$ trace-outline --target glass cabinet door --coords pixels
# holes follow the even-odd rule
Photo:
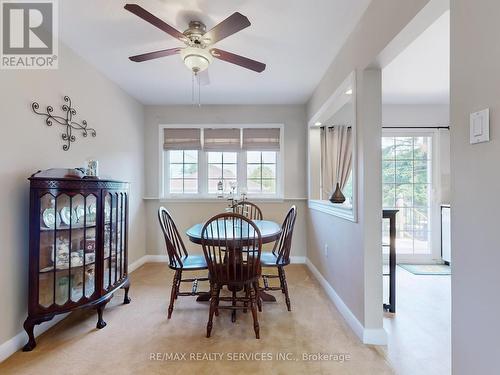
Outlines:
[[[113,223],[111,211],[112,205],[112,193],[106,193],[104,200],[104,261],[103,286],[104,290],[110,289],[111,283],[111,256],[113,240],[112,235],[112,229]]]
[[[125,247],[126,215],[126,193],[120,192],[110,192],[105,195],[104,204],[104,215],[105,219],[104,238],[104,281],[103,286],[106,291],[122,280],[125,270]]]
[[[120,193],[120,201],[119,220],[120,230],[118,238],[119,248],[118,259],[117,263],[119,268],[120,279],[125,276],[125,252],[126,226],[126,215],[127,197],[127,193]]]
[[[90,194],[85,196],[81,194],[73,195],[63,193],[56,197],[50,194],[43,195],[40,200],[40,237],[39,260],[39,304],[44,307],[48,307],[54,304],[61,306],[71,302],[77,302],[84,298],[89,298],[95,291],[96,222],[97,204],[96,195]]]

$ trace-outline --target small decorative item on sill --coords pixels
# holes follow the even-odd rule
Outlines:
[[[335,204],[340,204],[344,203],[346,199],[342,192],[340,188],[339,183],[337,183],[336,186],[336,188],[334,192],[330,198],[329,201]]]
[[[217,184],[217,198],[224,198],[223,186],[223,182],[221,181],[220,180]]]
[[[86,175],[87,177],[96,178],[98,177],[98,162],[99,161],[90,159],[86,163]]]

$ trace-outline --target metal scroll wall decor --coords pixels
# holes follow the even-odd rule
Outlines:
[[[54,110],[52,106],[46,106],[46,112],[39,112],[38,110],[40,106],[37,102],[33,102],[31,106],[35,114],[45,116],[45,122],[47,126],[52,126],[54,122],[65,127],[65,132],[61,134],[62,139],[65,143],[62,148],[66,151],[68,151],[71,145],[71,143],[76,141],[76,138],[72,131],[79,131],[83,137],[87,137],[90,132],[92,137],[96,137],[96,130],[92,128],[88,127],[86,120],[82,120],[80,124],[72,120],[77,113],[76,110],[72,107],[72,103],[69,96],[64,96],[64,103],[61,108],[65,112],[62,116],[54,115],[53,112]]]

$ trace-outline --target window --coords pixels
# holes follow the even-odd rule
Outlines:
[[[264,152],[260,151],[247,151],[247,188],[249,193],[257,193],[276,194],[276,181],[277,177],[276,170],[276,164],[277,156],[275,151],[268,151]]]
[[[163,139],[163,171],[162,188],[165,198],[186,198],[190,197],[205,198],[216,198],[219,194],[218,188],[221,183],[225,195],[234,190],[238,195],[244,191],[251,197],[280,198],[282,190],[281,151],[280,152],[282,127],[257,126],[249,127],[231,127],[223,125],[219,126],[203,126],[196,128],[189,126],[160,126]]]
[[[352,207],[353,199],[353,181],[352,170],[351,170],[347,181],[342,192],[344,195],[346,199],[345,203],[344,201],[344,206],[347,207]]]
[[[397,249],[399,254],[431,254],[431,228],[432,156],[432,136],[383,136],[382,141],[382,161],[383,209],[398,209],[396,224],[397,228]],[[384,242],[387,242],[389,228],[384,225]]]
[[[224,193],[228,193],[231,189],[231,187],[237,185],[237,152],[208,152],[208,193],[212,194],[218,192],[218,183],[222,181]]]
[[[170,193],[192,194],[198,192],[198,150],[171,150],[169,153],[169,189]]]

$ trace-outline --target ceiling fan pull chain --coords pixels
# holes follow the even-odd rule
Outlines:
[[[198,85],[198,107],[201,107],[201,88],[200,79],[201,78],[197,77]]]
[[[194,106],[194,94],[195,96],[194,92],[195,88],[194,84],[195,76],[195,72],[193,72],[192,77],[192,103]]]

